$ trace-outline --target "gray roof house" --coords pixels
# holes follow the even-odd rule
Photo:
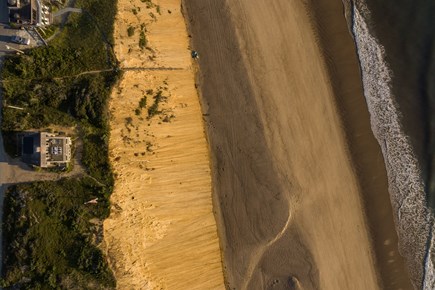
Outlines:
[[[24,162],[45,168],[52,167],[56,165],[65,165],[71,161],[71,137],[57,136],[54,134],[43,132],[34,133],[28,134],[22,137],[22,158]]]

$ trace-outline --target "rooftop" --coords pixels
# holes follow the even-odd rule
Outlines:
[[[22,137],[22,157],[25,162],[39,166],[44,168],[53,166],[59,164],[65,164],[71,161],[71,138],[64,136],[57,136],[57,135],[45,132],[41,132],[37,133],[29,133]]]
[[[51,15],[49,7],[43,4],[43,0],[8,0],[9,18],[10,22],[20,25],[27,26],[31,26],[33,25],[38,26],[42,26],[47,25],[51,23]]]

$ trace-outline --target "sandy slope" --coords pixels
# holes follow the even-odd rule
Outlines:
[[[224,256],[225,273],[229,286],[238,289],[383,289],[378,266],[375,258],[362,200],[364,195],[354,168],[337,108],[334,88],[351,103],[352,98],[361,98],[355,103],[364,104],[358,79],[358,68],[345,61],[340,77],[333,84],[326,65],[333,62],[332,56],[323,54],[312,21],[314,16],[301,1],[229,0],[225,1],[205,0],[184,1],[187,10],[195,48],[200,51],[201,90],[207,114],[207,128],[212,150],[213,163],[215,202],[219,217],[218,225]],[[395,264],[398,246],[390,244],[396,240],[387,193],[384,187],[370,187],[371,195],[382,194],[384,200],[374,208],[386,208],[388,223],[378,220],[382,226],[387,226],[387,234],[379,236],[386,239],[392,233],[393,239],[376,241],[389,249],[378,249],[389,255],[388,263]],[[409,282],[401,285],[393,281],[387,289],[408,289]],[[328,37],[347,37],[340,28],[335,35],[330,29]],[[397,274],[402,268],[386,269],[385,275]],[[343,85],[348,74],[353,85]],[[365,117],[364,126],[368,126],[367,111],[360,116]],[[354,135],[371,133],[364,128],[363,132],[356,131]],[[341,9],[335,5],[336,13],[340,17]],[[322,36],[324,28],[320,26],[318,31]],[[381,159],[376,165],[383,166]],[[380,201],[372,197],[374,203]]]
[[[211,182],[208,148],[205,137],[200,106],[194,83],[194,73],[188,48],[188,39],[184,21],[180,11],[180,0],[153,1],[160,6],[160,15],[155,7],[146,9],[147,3],[137,0],[119,0],[119,10],[115,26],[115,50],[123,68],[146,68],[141,71],[127,71],[113,94],[111,102],[111,122],[110,155],[116,176],[114,192],[111,198],[113,205],[110,216],[104,223],[106,249],[120,289],[223,289],[223,280],[220,253],[215,220],[212,213]],[[166,99],[158,105],[162,113],[148,120],[147,108],[154,102],[153,98],[159,90]],[[149,49],[140,49],[138,43],[141,24],[145,24]],[[135,112],[143,95],[147,97],[147,107],[142,110],[138,116]],[[135,27],[135,34],[128,38],[127,31],[129,26]],[[157,70],[146,70],[150,68],[160,68]],[[164,121],[166,115],[170,122]],[[172,67],[178,70],[167,70]]]

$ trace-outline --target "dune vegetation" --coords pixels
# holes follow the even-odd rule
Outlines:
[[[113,177],[108,157],[108,101],[113,86],[120,75],[112,48],[113,23],[116,12],[117,0],[77,0],[75,6],[83,9],[82,13],[70,15],[68,21],[61,26],[57,35],[45,46],[29,49],[22,55],[10,55],[5,58],[1,74],[4,99],[2,130],[10,154],[14,154],[11,136],[21,131],[45,128],[55,125],[77,127],[83,144],[82,162],[87,171],[84,177],[50,182],[40,182],[10,186],[6,194],[5,199],[3,251],[5,255],[3,262],[2,285],[6,287],[18,287],[22,289],[43,289],[59,287],[63,289],[106,289],[115,287],[115,281],[100,247],[103,220],[109,213],[109,199],[113,186]],[[98,197],[98,204],[84,203]],[[19,107],[24,110],[13,110],[8,105]]]

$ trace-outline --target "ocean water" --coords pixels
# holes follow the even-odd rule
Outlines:
[[[399,248],[402,255],[407,259],[412,279],[419,289],[435,289],[435,273],[434,262],[435,242],[432,234],[434,230],[435,178],[433,171],[435,146],[434,138],[435,128],[435,16],[435,1],[415,1],[367,0],[352,3],[347,14],[350,18],[351,28],[360,62],[365,99],[370,113],[372,130],[382,149],[388,176],[390,196],[400,243]]]

